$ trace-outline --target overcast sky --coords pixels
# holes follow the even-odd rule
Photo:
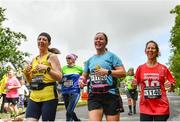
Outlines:
[[[169,41],[170,37],[170,31],[174,23],[175,15],[170,14],[170,10],[180,3],[179,0],[0,0],[0,6],[7,9],[4,13],[7,19],[2,26],[9,27],[14,31],[24,33],[27,37],[27,42],[23,43],[20,49],[31,53],[32,55],[29,59],[31,60],[34,56],[38,54],[37,41],[38,34],[42,32],[48,32],[52,38],[52,42],[51,46],[59,49],[63,53],[59,56],[62,66],[66,64],[65,56],[69,53],[76,53],[79,57],[76,64],[83,65],[83,62],[95,53],[94,42],[94,36],[98,31],[105,32],[109,37],[108,49],[120,57],[126,69],[132,66],[136,68],[140,64],[146,62],[146,57],[144,50],[146,42],[150,40],[155,40],[159,44],[161,55],[158,60],[163,64],[167,64],[170,54],[170,45]]]

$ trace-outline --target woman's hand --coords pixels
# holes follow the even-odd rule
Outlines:
[[[131,85],[133,89],[136,89],[138,84],[136,79],[134,79],[133,78],[132,83]]]
[[[80,88],[82,89],[85,85],[86,87],[86,83],[85,80],[83,76],[82,75],[79,79],[78,83]]]
[[[47,70],[48,67],[46,65],[42,64],[39,64],[34,68],[38,71],[45,70]]]
[[[99,68],[94,70],[96,75],[103,76],[108,75],[108,70],[101,67],[102,68]]]
[[[165,88],[170,89],[171,87],[171,82],[167,81],[164,83]]]
[[[27,73],[30,73],[32,69],[32,65],[31,64],[27,64],[29,65],[25,68],[25,72]]]

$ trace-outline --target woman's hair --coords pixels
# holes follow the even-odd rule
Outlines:
[[[146,45],[145,50],[146,50],[149,43],[151,43],[155,44],[155,47],[158,53],[157,53],[156,57],[160,56],[159,50],[159,46],[158,45],[155,41],[151,40],[147,42]]]
[[[48,40],[49,44],[51,44],[51,37],[48,33],[44,32],[43,32],[41,33],[40,33],[38,37],[41,36],[45,36]]]
[[[47,32],[44,32],[40,33],[38,37],[40,36],[44,36],[48,39],[48,43],[51,44],[51,37]],[[61,54],[61,52],[56,48],[48,48],[48,51],[55,54]]]
[[[106,46],[108,43],[108,39],[107,35],[103,32],[98,32],[97,34],[96,32],[96,36],[98,34],[103,34],[105,38],[106,42]]]
[[[58,50],[60,49],[54,48],[48,48],[48,51],[55,54],[60,54],[62,53]]]
[[[68,54],[66,57],[66,58],[70,58],[75,61],[78,57],[76,54],[70,53],[72,54]]]

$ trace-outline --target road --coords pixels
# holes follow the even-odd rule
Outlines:
[[[176,121],[180,120],[180,96],[175,95],[177,94],[172,93],[168,93],[169,102],[170,102],[171,113],[170,117],[168,121]],[[122,97],[124,105],[125,112],[121,113],[121,115],[120,120],[123,121],[139,121],[139,116],[138,105],[137,108],[137,114],[130,116],[126,113],[128,113],[128,109],[127,100],[125,95],[122,95]],[[81,106],[83,107],[79,107],[75,109],[75,113],[76,112],[78,117],[83,121],[87,121],[88,119],[88,113],[87,106]],[[56,119],[58,121],[65,121],[65,115],[66,111],[65,110],[61,110],[57,112]],[[105,118],[102,119],[105,120]],[[138,102],[137,105],[139,104]]]

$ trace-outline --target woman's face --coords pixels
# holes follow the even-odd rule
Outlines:
[[[13,70],[9,70],[8,73],[8,77],[13,77],[14,75],[14,71]]]
[[[147,54],[148,59],[156,59],[157,55],[158,55],[158,51],[155,44],[153,43],[149,43],[146,48],[145,50],[146,56]]]
[[[128,75],[132,76],[134,73],[134,71],[133,70],[129,70],[128,73]]]
[[[66,60],[68,65],[70,65],[74,63],[74,61],[71,57],[67,57]]]
[[[37,41],[38,45],[38,47],[40,50],[43,49],[47,49],[49,45],[48,38],[44,36],[39,36]]]
[[[101,33],[98,34],[97,33],[94,39],[94,43],[96,50],[104,50],[106,46],[106,42],[107,44],[105,36]]]

